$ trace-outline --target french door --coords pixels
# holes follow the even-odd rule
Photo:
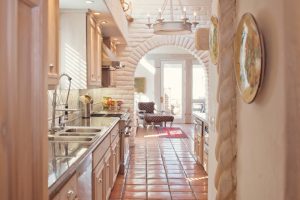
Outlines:
[[[184,93],[184,89],[185,75],[185,65],[184,61],[180,61],[176,60],[177,61],[162,61],[161,64],[161,89],[160,87],[161,92],[160,105],[161,109],[165,111],[165,112],[174,116],[174,123],[184,123],[185,119],[185,103],[183,100]]]

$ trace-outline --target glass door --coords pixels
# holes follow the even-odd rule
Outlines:
[[[165,111],[165,112],[174,116],[175,117],[174,122],[177,123],[183,123],[184,121],[184,110],[185,106],[184,105],[183,98],[184,66],[184,62],[182,61],[163,61],[161,67],[161,102],[161,109]]]

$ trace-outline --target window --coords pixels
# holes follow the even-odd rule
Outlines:
[[[205,112],[206,110],[206,96],[205,77],[205,73],[203,65],[199,64],[193,64],[193,74],[192,93],[192,111],[195,112],[195,111],[200,112]]]

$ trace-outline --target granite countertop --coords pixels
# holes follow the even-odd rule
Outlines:
[[[84,160],[103,140],[119,120],[119,118],[113,117],[92,117],[88,119],[84,119],[80,118],[67,123],[66,129],[71,127],[72,129],[74,126],[81,127],[88,127],[99,128],[102,130],[96,137],[92,142],[57,142],[49,141],[48,144],[48,190],[49,196],[51,196],[58,191],[63,184],[75,173],[76,169]]]
[[[205,122],[208,122],[208,114],[207,113],[203,113],[198,111],[194,111],[193,114],[195,117],[199,118]]]

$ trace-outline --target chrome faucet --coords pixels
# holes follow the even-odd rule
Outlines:
[[[68,75],[64,73],[62,74],[61,74],[58,80],[58,83],[55,88],[53,95],[52,106],[52,116],[51,127],[51,131],[50,129],[51,134],[56,134],[54,133],[58,130],[62,130],[63,129],[65,124],[64,124],[63,120],[64,121],[62,117],[64,116],[65,119],[67,119],[68,113],[68,102],[71,85],[71,82],[72,78]],[[66,109],[64,115],[61,115],[59,118],[59,128],[55,127],[55,123],[56,109],[57,104],[56,100],[57,96],[57,87],[59,84],[60,79],[64,76],[67,77],[69,82],[68,90],[66,99],[65,108]]]

